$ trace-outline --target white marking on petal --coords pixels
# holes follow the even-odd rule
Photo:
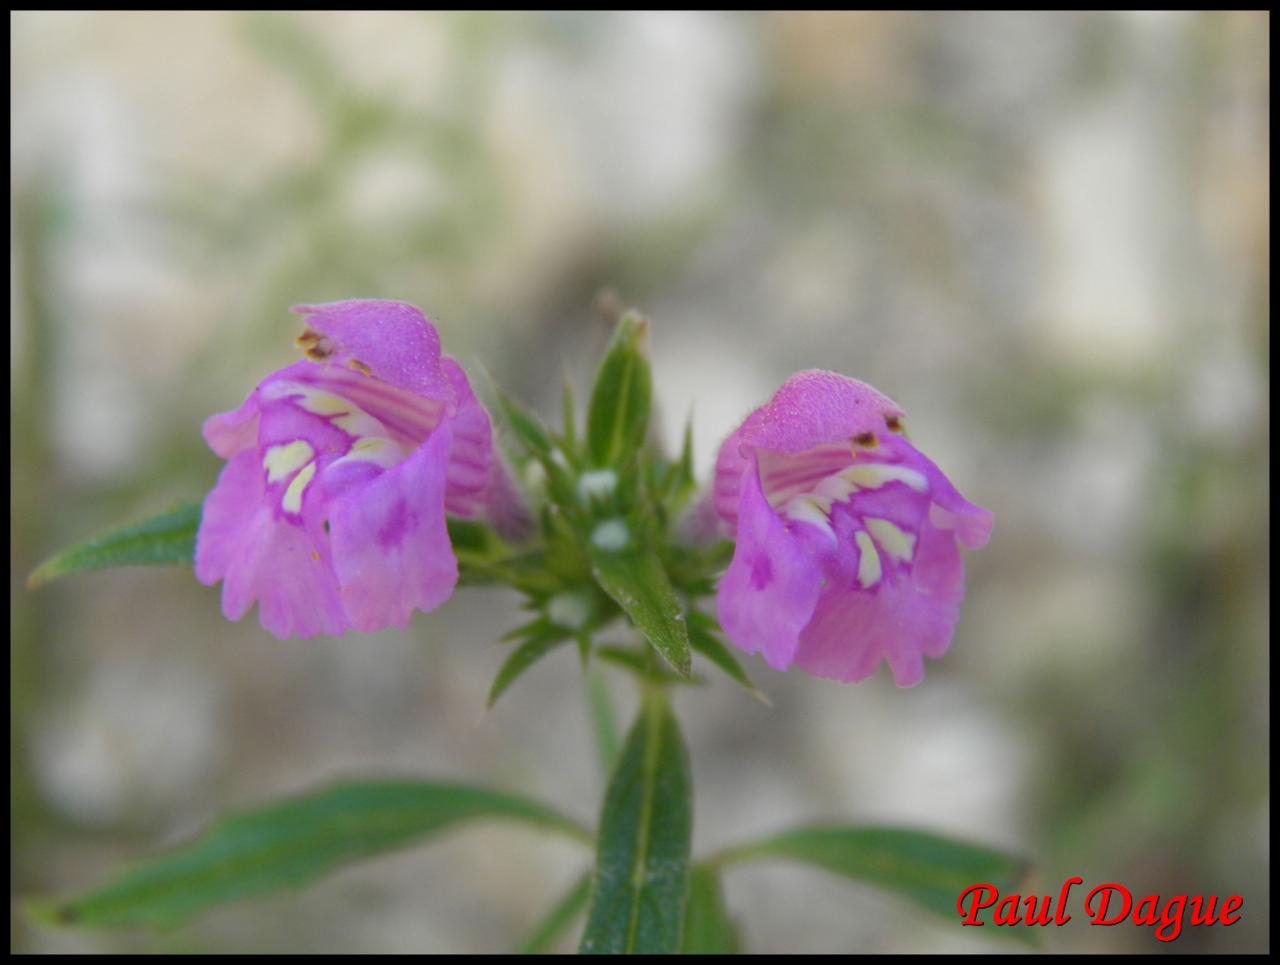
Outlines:
[[[319,390],[311,386],[299,383],[283,382],[272,386],[271,397],[292,397],[297,406],[307,412],[327,419],[336,427],[354,437],[385,436],[387,431],[383,423],[352,401],[341,396]]]
[[[295,472],[314,457],[315,453],[311,445],[304,440],[296,440],[289,443],[272,446],[266,450],[262,464],[268,475],[268,483],[278,483]]]
[[[385,468],[391,468],[403,461],[406,457],[404,450],[388,439],[376,436],[357,439],[347,454],[330,464],[330,469],[349,462],[369,462]]]
[[[803,494],[792,499],[780,510],[780,514],[795,521],[808,523],[822,529],[834,539],[835,533],[831,530],[829,517],[831,502],[823,497],[812,494]]]
[[[860,530],[855,535],[855,541],[860,552],[858,570],[858,579],[863,588],[869,588],[873,586],[880,580],[882,573],[881,563],[874,544],[866,531]]]
[[[832,503],[842,502],[859,489],[857,485],[838,473],[827,477],[820,481],[814,489],[814,495],[824,497]]]
[[[297,514],[301,512],[302,500],[306,489],[316,472],[316,462],[311,462],[298,473],[285,491],[282,501],[282,507],[286,512]]]
[[[386,435],[386,428],[376,419],[357,407],[352,406],[349,413],[335,417],[331,420],[333,424],[346,433],[357,438]]]
[[[927,481],[924,475],[918,471],[902,465],[882,463],[869,463],[850,467],[841,474],[844,478],[858,486],[870,489],[874,489],[891,482],[900,482],[919,492],[926,492],[928,488]]]
[[[591,541],[598,549],[613,552],[625,549],[630,540],[630,534],[625,522],[616,518],[601,522],[592,532]]]
[[[870,534],[885,552],[890,556],[904,562],[910,562],[914,555],[916,536],[904,531],[898,526],[887,519],[867,517],[863,521]]]
[[[302,389],[302,398],[297,401],[302,408],[311,413],[323,416],[345,415],[351,411],[353,407],[348,401],[330,393],[321,392],[310,389]]]

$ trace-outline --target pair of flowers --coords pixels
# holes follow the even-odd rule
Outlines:
[[[222,606],[228,619],[240,619],[257,601],[263,626],[279,638],[406,627],[414,609],[432,610],[450,596],[459,578],[445,515],[485,520],[506,533],[518,532],[527,514],[494,447],[492,424],[457,361],[442,353],[436,329],[420,311],[401,302],[361,300],[298,308],[308,326],[299,341],[307,357],[263,380],[239,409],[210,418],[203,429],[208,445],[228,462],[205,504],[196,550],[196,576],[208,586],[223,581]],[[939,657],[949,645],[964,590],[960,549],[983,546],[991,529],[991,514],[965,501],[934,464],[906,442],[898,406],[866,384],[830,372],[806,371],[793,376],[722,445],[707,503],[723,532],[737,541],[733,559],[718,586],[720,624],[731,641],[782,671],[794,664],[815,675],[853,682],[869,676],[884,658],[900,687],[917,683],[923,675],[923,656]]]

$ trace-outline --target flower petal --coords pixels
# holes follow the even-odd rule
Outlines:
[[[885,439],[886,453],[925,475],[933,503],[929,516],[931,522],[939,529],[954,531],[961,545],[967,549],[979,549],[987,543],[993,527],[993,513],[966,500],[934,462],[905,440],[895,435]]]
[[[464,372],[455,360],[445,356],[442,368],[450,382],[457,407],[451,426],[453,435],[448,464],[446,498],[446,507],[451,514],[471,518],[480,514],[483,506],[480,498],[489,485],[496,459],[492,438],[492,428],[488,414],[475,395]]]
[[[341,586],[344,608],[352,626],[367,633],[391,625],[406,629],[414,609],[432,610],[450,596],[458,579],[457,565],[445,524],[445,486],[451,439],[450,424],[446,420],[410,458],[362,485],[347,487],[331,506],[329,516],[334,565]]]
[[[206,419],[202,429],[203,436],[213,452],[224,459],[230,459],[256,444],[261,407],[259,392],[255,388],[240,407],[230,412],[218,413]]]
[[[940,657],[949,647],[963,594],[963,564],[953,533],[937,529],[926,522],[921,529],[915,563],[909,578],[882,581],[873,592],[832,583],[824,590],[811,621],[802,634],[794,662],[812,675],[851,683],[870,677],[882,659],[887,660],[898,687],[915,686],[924,676],[923,656]]]
[[[813,613],[822,584],[821,564],[805,551],[805,542],[792,534],[764,498],[757,472],[754,468],[744,475],[738,514],[738,534],[733,558],[718,587],[717,606],[720,623],[731,642],[748,653],[762,652],[771,667],[782,671],[791,665],[801,633]]]
[[[340,635],[347,629],[326,545],[314,522],[306,525],[282,518],[265,499],[264,473],[256,449],[240,453],[227,464],[206,500],[196,543],[196,578],[210,586],[223,579],[222,608],[227,619],[239,620],[257,601],[262,625],[280,639],[296,636],[304,639],[321,633]]]
[[[405,303],[387,300],[365,299],[293,307],[294,312],[304,315],[310,328],[331,341],[333,353],[357,362],[377,378],[393,386],[434,399],[451,399],[450,387],[441,367],[440,341],[436,329],[420,310]]]
[[[752,449],[792,456],[832,444],[844,445],[855,437],[870,432],[884,437],[888,422],[902,417],[902,411],[892,400],[865,383],[829,371],[807,370],[795,374],[782,385],[768,403],[752,412],[738,429],[722,446],[717,460],[714,483],[717,510],[732,530],[735,525],[738,495]]]

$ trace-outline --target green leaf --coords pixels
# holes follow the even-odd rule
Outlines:
[[[609,786],[602,815],[588,921],[580,948],[580,953],[675,953],[679,949],[687,892],[692,818],[690,773],[686,752],[674,717],[661,691],[648,691]]]
[[[690,878],[690,887],[681,950],[683,954],[738,954],[741,948],[736,926],[726,910],[717,868],[702,864],[693,866]]]
[[[537,661],[556,647],[573,639],[573,634],[549,625],[547,630],[538,632],[522,644],[510,654],[501,667],[493,683],[488,697],[487,706],[492,707],[499,697],[514,681]]]
[[[732,849],[718,863],[722,865],[747,859],[774,858],[804,862],[905,897],[915,904],[958,925],[956,903],[961,891],[977,883],[990,883],[1003,893],[1016,888],[1030,870],[1026,861],[1003,852],[930,833],[904,829],[844,827],[835,826],[800,829],[760,842]],[[996,933],[1034,943],[1034,935],[1021,929],[996,929]]]
[[[598,658],[629,670],[643,679],[669,684],[680,684],[705,686],[708,681],[700,675],[692,672],[688,678],[680,677],[653,661],[648,651],[638,651],[630,648],[611,646],[599,646],[595,651]]]
[[[499,643],[507,643],[518,640],[530,638],[553,631],[554,626],[545,616],[539,615],[533,619],[516,627],[500,636],[498,640]]]
[[[129,871],[108,886],[77,898],[55,903],[42,914],[61,923],[91,926],[174,926],[218,904],[272,891],[300,887],[343,865],[415,842],[464,821],[491,818],[515,820],[581,838],[587,833],[568,819],[538,803],[520,797],[468,786],[433,782],[382,780],[339,785],[310,795],[225,818],[194,842]]]
[[[478,561],[490,561],[503,558],[510,555],[510,548],[491,528],[480,522],[449,516],[446,521],[449,538],[454,551],[457,555],[470,557]]]
[[[601,468],[622,468],[643,445],[648,423],[651,398],[651,371],[647,354],[648,322],[635,313],[627,313],[620,321],[596,375],[587,415],[587,449],[592,465]]]
[[[545,457],[551,453],[552,445],[547,432],[538,418],[503,393],[498,392],[499,410],[505,422],[519,441],[532,456]]]
[[[561,899],[520,948],[520,954],[540,954],[548,952],[554,943],[586,906],[590,888],[590,875],[583,875]]]
[[[654,554],[637,550],[614,551],[603,549],[597,544],[592,547],[593,574],[598,584],[627,614],[643,636],[681,677],[688,678],[691,673],[691,656],[689,640],[683,612],[660,561]],[[621,520],[610,520],[600,526],[626,526]]]
[[[576,411],[572,388],[567,371],[563,375],[561,400],[562,408],[562,437],[565,449],[571,454],[577,451]]]
[[[754,685],[728,648],[717,636],[718,624],[710,617],[691,607],[688,611],[687,627],[690,644],[693,650],[705,657],[745,690],[749,694],[767,706],[772,706],[768,697]]]
[[[696,490],[696,481],[694,477],[693,454],[692,413],[685,426],[680,457],[677,462],[668,464],[655,462],[650,467],[657,474],[651,485],[656,496],[663,503],[668,514],[673,515],[679,512]]]
[[[27,582],[28,587],[34,588],[71,574],[123,565],[154,565],[192,562],[196,537],[203,505],[199,502],[183,502],[167,512],[144,521],[112,529],[58,554],[46,561],[32,573]]]

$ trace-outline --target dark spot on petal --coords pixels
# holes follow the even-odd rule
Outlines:
[[[773,578],[771,560],[763,554],[754,559],[751,566],[750,583],[751,587],[758,590],[763,589],[771,583]]]
[[[873,448],[877,445],[877,440],[874,433],[868,431],[855,436],[853,441],[858,445],[865,448]]]
[[[903,432],[903,428],[899,417],[895,416],[887,416],[885,421],[888,429],[893,432],[898,433]]]
[[[350,359],[347,364],[353,369],[365,376],[372,377],[373,374],[371,369],[365,364],[357,359]]]
[[[330,523],[327,519],[323,523],[323,530],[327,535],[330,531]]]

